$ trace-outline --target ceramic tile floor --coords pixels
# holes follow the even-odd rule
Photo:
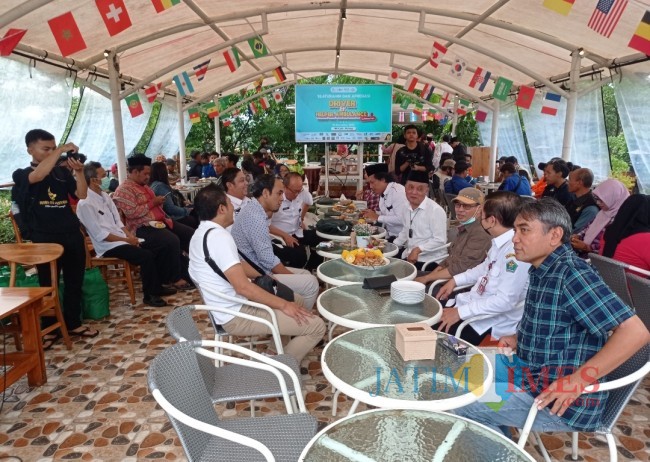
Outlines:
[[[29,388],[25,378],[8,389],[0,416],[0,459],[7,461],[83,460],[88,461],[186,460],[178,439],[163,413],[149,394],[146,381],[148,363],[172,341],[165,328],[165,317],[172,308],[129,307],[125,290],[111,290],[111,318],[88,323],[101,332],[95,339],[77,339],[69,353],[61,343],[46,353],[48,382],[40,388]],[[650,461],[650,378],[646,380],[620,419],[616,431],[619,460]],[[319,359],[321,347],[303,361],[302,368],[307,407],[324,425],[336,419],[331,416],[332,397],[331,388],[322,374]],[[609,459],[606,442],[591,434],[580,434],[580,460],[601,461]],[[555,460],[570,460],[570,437],[566,434],[543,435],[547,449]],[[218,406],[218,411],[224,419],[249,415],[249,402]],[[281,401],[271,399],[256,403],[257,415],[270,415],[285,412]],[[190,291],[168,298],[173,305],[199,303],[197,291]],[[351,403],[343,395],[339,397],[339,416],[345,415]],[[204,316],[199,323],[208,337],[211,330]],[[538,460],[543,460],[535,448],[529,444],[526,449]]]

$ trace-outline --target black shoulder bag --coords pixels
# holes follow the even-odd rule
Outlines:
[[[255,278],[252,282],[256,285],[264,290],[285,300],[293,302],[295,298],[293,290],[287,286],[277,281],[269,275],[268,275],[247,257],[242,253],[238,251],[239,255],[261,275]],[[209,234],[214,228],[211,228],[205,232],[203,243],[203,249],[205,257],[205,261],[215,273],[216,273],[223,279],[229,283],[231,283],[215,262],[210,256],[207,244],[207,238]]]

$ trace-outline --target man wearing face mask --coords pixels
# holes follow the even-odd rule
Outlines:
[[[496,338],[514,333],[523,313],[523,303],[528,285],[528,270],[531,264],[518,261],[515,257],[512,239],[514,235],[514,222],[521,204],[520,196],[508,191],[499,191],[491,194],[485,202],[481,215],[480,223],[484,230],[492,236],[491,246],[484,261],[479,265],[453,277],[438,291],[438,299],[445,300],[449,298],[457,285],[474,284],[469,292],[458,294],[454,305],[444,308],[440,323],[434,329],[454,334],[462,320],[489,314],[490,318],[471,321],[462,332],[461,338],[476,346],[490,334]]]
[[[416,281],[427,284],[442,279],[449,279],[477,265],[482,262],[491,244],[491,236],[483,230],[477,217],[480,219],[483,204],[485,199],[484,195],[480,190],[473,188],[464,188],[453,200],[457,218],[460,223],[457,236],[449,249],[449,256],[444,260],[431,272],[423,276],[417,277]]]

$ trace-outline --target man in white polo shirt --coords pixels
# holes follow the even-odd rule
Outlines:
[[[226,192],[228,197],[233,205],[235,218],[243,206],[250,200],[247,196],[248,188],[248,183],[245,175],[239,168],[227,168],[222,173],[220,178],[222,187]]]
[[[379,205],[379,212],[367,209],[362,212],[363,217],[372,222],[380,222],[387,231],[388,239],[392,242],[401,231],[403,227],[402,218],[402,213],[409,205],[407,200],[404,186],[396,182],[394,177],[391,173],[383,172],[377,172],[368,176],[368,180],[371,188],[374,192],[380,196]]]
[[[297,295],[296,302],[290,302],[269,293],[251,282],[249,278],[260,276],[253,268],[244,261],[240,261],[236,245],[230,233],[225,229],[233,224],[233,205],[224,192],[215,185],[209,185],[197,193],[194,203],[196,212],[201,222],[190,243],[190,259],[189,272],[197,287],[264,304],[274,309],[281,335],[293,337],[285,347],[285,353],[292,355],[299,363],[324,336],[326,329],[322,319],[308,311],[302,306],[303,298]],[[268,328],[260,323],[218,312],[210,312],[214,324],[222,326],[229,334],[245,336],[269,334]],[[232,310],[270,320],[270,316],[267,312],[250,306],[224,300],[212,295],[206,290],[201,291],[206,304]],[[204,240],[210,257],[227,279],[222,278],[206,261],[204,249]]]

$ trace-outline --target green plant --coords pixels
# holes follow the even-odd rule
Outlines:
[[[628,191],[632,192],[635,184],[636,178],[634,175],[626,171],[616,171],[613,170],[609,177],[617,180],[624,184]]]
[[[10,207],[10,191],[0,191],[0,243],[15,243],[15,237],[12,225],[10,220],[8,214]]]
[[[353,226],[353,230],[356,234],[358,236],[371,236],[373,233],[374,228],[372,225],[366,224],[358,224]]]

